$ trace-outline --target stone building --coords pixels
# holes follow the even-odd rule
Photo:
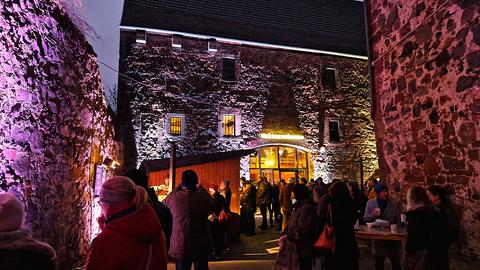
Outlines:
[[[91,237],[94,165],[102,164],[104,160],[118,158],[121,153],[119,144],[113,140],[113,126],[108,114],[95,54],[79,29],[70,19],[61,1],[47,0],[7,0],[0,3],[0,193],[12,192],[25,204],[27,225],[36,237],[51,244],[57,252],[58,269],[73,269],[84,264]]]
[[[329,181],[335,178],[360,180],[360,158],[363,162],[363,178],[369,178],[377,168],[376,150],[373,123],[370,113],[371,102],[368,79],[363,3],[356,1],[296,1],[294,6],[290,1],[164,1],[160,3],[140,0],[125,0],[121,27],[119,94],[119,117],[125,149],[126,167],[138,166],[143,160],[169,158],[170,142],[176,142],[178,156],[184,156],[247,149],[257,149],[253,154],[242,159],[241,175],[252,178],[264,175],[271,179],[298,177],[314,178],[320,176]]]
[[[480,3],[476,1],[435,1],[431,0],[419,1],[414,0],[392,1],[371,0],[368,6],[368,12],[373,74],[375,79],[373,89],[375,101],[374,105],[377,145],[381,175],[394,186],[397,194],[403,201],[406,189],[413,185],[426,185],[435,184],[446,185],[454,194],[453,198],[461,216],[463,234],[454,252],[462,258],[455,267],[459,269],[479,269],[479,266],[465,265],[479,258],[480,252],[480,79]]]

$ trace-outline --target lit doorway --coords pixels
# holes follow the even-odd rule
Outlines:
[[[268,145],[255,149],[256,151],[250,155],[250,179],[257,181],[261,175],[262,176],[266,177],[270,182],[282,179],[287,180],[290,178],[294,178],[299,179],[303,177],[309,179],[313,178],[313,165],[311,153],[294,147],[282,145]]]

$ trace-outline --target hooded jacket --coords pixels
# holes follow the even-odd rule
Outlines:
[[[142,270],[146,268],[151,246],[151,253],[150,270],[167,270],[167,258],[165,238],[162,228],[154,211],[148,204],[139,209],[130,213],[129,209],[120,212],[113,215],[118,217],[107,222],[102,232],[93,241],[88,254],[86,269],[90,269],[94,270],[99,269],[119,270],[123,269],[136,270]],[[123,212],[125,215],[120,214]]]
[[[55,253],[52,247],[47,244],[34,239],[28,230],[24,229],[19,229],[19,230],[7,232],[0,232],[0,270],[14,269],[18,270],[37,269],[43,269],[45,270],[54,269],[54,263]]]

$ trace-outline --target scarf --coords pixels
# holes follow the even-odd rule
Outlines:
[[[382,216],[387,206],[388,202],[388,200],[382,200],[377,197],[376,201],[377,200],[378,207],[380,208],[382,214]]]

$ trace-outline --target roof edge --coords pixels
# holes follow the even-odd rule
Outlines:
[[[283,45],[252,41],[235,39],[208,35],[191,33],[185,32],[160,29],[144,27],[135,26],[119,25],[120,30],[129,30],[133,31],[138,30],[153,33],[176,35],[181,35],[187,37],[202,39],[215,39],[219,42],[230,43],[236,43],[240,45],[245,45],[265,48],[286,50],[293,51],[310,53],[319,54],[349,58],[360,60],[368,60],[368,56],[346,53],[324,50],[314,49]]]

